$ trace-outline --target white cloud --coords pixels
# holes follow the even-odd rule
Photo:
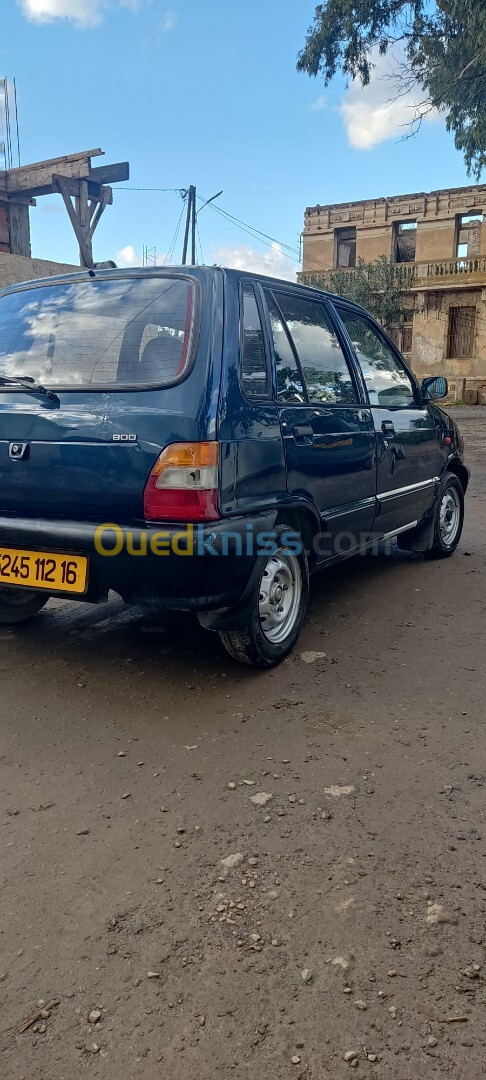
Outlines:
[[[340,110],[343,117],[349,143],[354,149],[369,150],[381,142],[394,137],[407,134],[410,125],[421,117],[428,122],[437,120],[439,114],[435,110],[427,113],[423,104],[424,93],[418,86],[394,100],[397,88],[393,78],[393,73],[401,62],[399,57],[389,54],[384,56],[375,55],[373,59],[375,65],[369,85],[364,88],[357,79],[352,82],[341,103]]]
[[[85,28],[98,26],[102,22],[103,13],[110,7],[128,8],[136,11],[139,5],[139,0],[17,0],[24,14],[29,21],[38,22],[50,22],[56,19],[69,19],[79,27]]]
[[[320,95],[309,107],[311,111],[322,111],[327,107],[327,103],[326,99],[324,95]]]
[[[224,244],[214,250],[212,261],[219,265],[290,280],[295,281],[297,269],[296,265],[283,253],[278,244],[274,243],[267,250],[257,251],[248,246],[243,245],[233,248]]]
[[[175,25],[177,21],[177,13],[172,10],[169,10],[165,12],[160,25],[160,31],[165,32],[172,30]]]
[[[124,268],[126,267],[141,266],[143,262],[142,256],[136,252],[135,248],[130,243],[123,248],[117,251],[115,255],[115,261],[118,267]]]

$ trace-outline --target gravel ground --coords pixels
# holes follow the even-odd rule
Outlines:
[[[456,409],[473,471],[463,541],[454,559],[432,563],[401,552],[361,557],[314,579],[309,618],[297,652],[278,669],[266,674],[232,664],[215,638],[184,617],[164,627],[154,616],[113,602],[100,608],[54,602],[30,625],[13,632],[0,627],[0,827],[2,882],[0,917],[1,1076],[9,1080],[67,1080],[87,1076],[118,1080],[212,1080],[219,1076],[340,1080],[351,1075],[386,1080],[422,1080],[446,1074],[455,1080],[486,1076],[486,876],[484,830],[486,780],[485,721],[486,409]]]

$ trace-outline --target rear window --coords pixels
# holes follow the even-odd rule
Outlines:
[[[0,297],[0,376],[17,377],[29,376],[48,386],[64,387],[101,386],[165,386],[183,377],[191,360],[194,331],[194,285],[184,278],[167,277],[97,279],[44,286]]]

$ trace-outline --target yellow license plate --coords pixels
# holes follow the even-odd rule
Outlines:
[[[0,585],[10,585],[49,590],[53,592],[82,593],[86,592],[88,565],[87,557],[40,551],[33,551],[0,547]]]

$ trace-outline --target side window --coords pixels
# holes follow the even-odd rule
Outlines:
[[[246,396],[252,398],[259,398],[268,396],[268,377],[263,333],[259,311],[253,286],[245,283],[242,290],[242,303],[243,307],[242,318],[243,329],[242,340],[242,353],[241,372],[242,388]]]
[[[265,296],[270,319],[274,346],[277,382],[277,397],[280,402],[305,402],[306,398],[301,375],[285,328],[277,305],[271,293],[265,290]]]
[[[357,403],[356,392],[348,365],[335,332],[329,320],[323,305],[315,300],[277,293],[276,297],[284,316],[299,359],[310,402],[332,404]]]
[[[389,346],[371,322],[354,312],[336,305],[340,317],[346,327],[357,355],[368,392],[370,404],[387,408],[411,406],[416,402],[412,381]]]

